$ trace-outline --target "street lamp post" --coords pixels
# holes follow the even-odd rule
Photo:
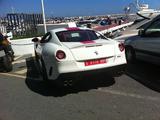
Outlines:
[[[45,17],[44,6],[44,2],[45,1],[41,0],[42,11],[43,19],[44,28],[44,32],[47,33],[46,21]]]

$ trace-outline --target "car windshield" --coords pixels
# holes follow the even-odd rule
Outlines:
[[[98,38],[98,37],[94,31],[90,30],[78,30],[74,31],[67,31],[57,32],[56,34],[61,42],[80,42],[84,41],[97,40]]]

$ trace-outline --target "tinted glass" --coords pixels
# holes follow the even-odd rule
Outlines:
[[[64,31],[56,33],[58,37],[61,42],[79,42],[93,40],[97,40],[98,38],[98,37],[94,31],[90,30],[78,30],[74,31]]]
[[[160,37],[160,21],[158,20],[156,21],[149,26],[147,30],[146,28],[145,35],[145,36],[152,37]]]
[[[159,20],[155,22],[148,28],[151,29],[160,29],[160,20]]]

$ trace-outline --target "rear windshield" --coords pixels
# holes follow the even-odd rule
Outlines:
[[[90,30],[78,30],[74,31],[67,31],[57,32],[56,34],[61,42],[79,42],[93,40],[97,40],[98,38],[98,37],[94,31]]]

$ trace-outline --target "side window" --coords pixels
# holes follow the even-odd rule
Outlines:
[[[146,36],[153,37],[160,37],[160,20],[157,20],[154,22],[146,29],[145,34]]]
[[[157,20],[151,24],[148,29],[160,29],[160,20]]]
[[[94,31],[89,30],[88,33],[90,40],[97,40],[98,38],[98,37]]]
[[[52,37],[51,33],[50,32],[46,33],[43,37],[42,36],[41,43],[45,43],[49,41]]]

